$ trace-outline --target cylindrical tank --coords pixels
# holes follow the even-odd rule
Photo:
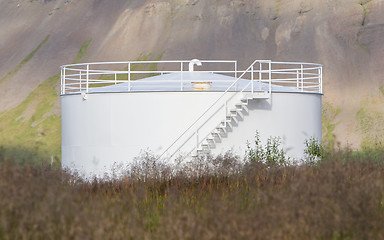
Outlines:
[[[246,71],[237,71],[235,62],[233,71],[194,71],[193,66],[215,61],[180,61],[180,69],[176,71],[130,70],[137,62],[126,62],[128,70],[104,70],[113,63],[81,64],[62,66],[62,166],[78,173],[86,177],[116,174],[146,151],[150,151],[160,158],[171,160],[180,155],[188,157],[197,156],[202,153],[221,154],[229,150],[243,157],[247,149],[247,142],[253,143],[257,130],[263,143],[270,137],[279,136],[282,142],[281,146],[289,157],[299,159],[303,157],[305,146],[304,142],[312,137],[321,140],[321,78],[322,72],[321,65],[302,63],[276,63],[269,61],[255,61]],[[132,80],[133,76],[144,73],[154,75]],[[183,64],[189,64],[189,71],[183,71]],[[176,61],[163,61],[155,63],[175,63]],[[232,61],[217,61],[216,63],[227,63]],[[153,62],[142,62],[142,64],[150,64]]]

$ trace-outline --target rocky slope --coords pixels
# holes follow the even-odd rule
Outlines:
[[[355,148],[373,145],[383,140],[384,130],[384,6],[384,0],[204,0],[17,0],[5,0],[0,3],[0,143],[5,150],[22,148],[58,158],[60,150],[60,110],[58,92],[58,66],[76,61],[119,61],[140,59],[236,59],[242,69],[256,59],[317,62],[324,64],[324,107],[323,111],[324,139],[327,143],[351,144]]]

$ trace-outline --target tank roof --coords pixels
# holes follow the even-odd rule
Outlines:
[[[184,92],[187,91],[193,92],[197,91],[216,92],[224,92],[235,82],[237,78],[220,74],[205,72],[178,72],[160,75],[131,81],[130,86],[130,91],[133,92],[180,92],[182,82]],[[89,93],[114,92],[127,92],[128,86],[128,82],[124,82],[119,84],[89,89]],[[239,79],[237,83],[233,85],[229,91],[240,91],[246,88],[245,91],[251,91],[251,87],[250,80],[246,79]],[[272,92],[302,92],[295,88],[280,86],[273,84],[271,86]],[[268,91],[269,87],[269,84],[260,82],[255,80],[253,85],[254,91]]]

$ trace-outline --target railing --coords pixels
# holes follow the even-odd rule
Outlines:
[[[289,87],[297,91],[322,93],[322,66],[318,64],[308,63],[278,62],[270,62],[270,66],[266,71],[262,64],[253,67],[247,71],[237,71],[237,61],[201,61],[196,59],[191,61],[141,61],[119,62],[105,62],[74,64],[61,66],[61,95],[69,94],[88,93],[100,87],[115,85],[122,92],[129,92],[138,91],[132,88],[133,83],[138,79],[154,76],[173,73],[180,73],[180,79],[174,80],[165,80],[170,84],[177,86],[178,91],[190,91],[185,88],[187,83],[183,78],[186,72],[193,71],[195,65],[201,66],[198,72],[204,72],[220,74],[233,77],[233,82],[237,82],[238,74],[246,72],[241,78],[250,80],[249,91],[254,91],[254,86],[255,82],[264,83],[270,83],[265,79],[270,75],[272,85],[276,86]],[[241,90],[234,85],[230,90]],[[158,80],[153,80],[152,83],[157,84]],[[153,90],[153,88],[147,90]]]
[[[183,73],[194,71],[194,65],[200,66],[205,65],[211,66],[213,70],[198,71],[229,75],[237,79],[237,61],[217,60],[199,60],[195,59],[190,61],[141,61],[119,62],[106,62],[86,63],[67,65],[61,66],[61,94],[88,93],[95,88],[113,85],[118,87],[124,83],[127,83],[125,88],[121,88],[121,92],[133,92],[132,84],[135,80],[153,76],[175,73],[181,73],[181,78],[175,81],[167,80],[168,83],[179,84],[179,91],[184,91],[185,82],[183,80]],[[229,70],[219,70],[224,66]],[[160,68],[168,70],[156,70]],[[152,83],[159,83],[156,81],[152,81]],[[103,68],[108,67],[108,70]]]
[[[271,60],[255,60],[230,86],[226,89],[224,93],[207,108],[186,130],[161,154],[159,158],[162,158],[165,154],[169,153],[168,158],[172,158],[178,151],[192,139],[196,139],[196,146],[191,150],[187,152],[187,156],[195,149],[197,149],[208,136],[212,132],[210,131],[206,132],[204,137],[200,139],[200,129],[209,121],[213,119],[216,114],[221,114],[224,120],[227,118],[228,110],[228,103],[237,96],[242,93],[251,86],[251,93],[254,94],[254,77],[255,67],[259,66],[258,73],[258,77],[257,81],[259,82],[264,81],[261,76],[265,73],[269,74],[268,75],[268,90],[264,92],[270,96],[271,92]],[[229,93],[231,88],[241,79],[248,73],[251,74],[251,80],[242,90],[237,92],[231,96],[224,98]],[[174,150],[170,154],[169,151],[182,139],[183,142]],[[263,64],[268,64],[268,70],[263,70]],[[185,140],[183,137],[189,134]],[[226,127],[226,123],[227,124],[225,120],[224,123]],[[222,110],[224,110],[222,114]]]

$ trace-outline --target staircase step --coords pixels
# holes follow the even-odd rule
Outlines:
[[[229,116],[235,117],[239,115],[243,110],[243,108],[239,109],[234,109],[230,110],[230,114],[232,114]]]
[[[244,93],[244,94],[241,100],[243,102],[248,100],[257,99],[267,99],[271,96],[270,95],[267,91],[264,91],[260,92],[254,92],[253,94],[251,93]]]
[[[207,143],[203,143],[202,145],[201,143],[201,148],[204,150],[209,150],[210,149],[210,145]]]
[[[226,126],[225,126],[219,125],[221,126],[217,126],[216,129],[220,131],[225,131],[226,130]]]
[[[243,108],[242,107],[247,105],[247,103],[241,102],[234,105],[239,108]],[[241,98],[241,100],[242,100],[242,99]]]
[[[219,132],[215,132],[218,130],[214,130],[211,134],[212,137],[215,138],[217,137],[218,138],[221,140],[222,137],[220,133]]]
[[[228,127],[226,126],[230,126],[231,121],[221,121],[220,125],[218,127],[225,129]]]
[[[226,133],[227,131],[226,132],[226,127],[222,127],[218,126],[220,127],[216,127],[216,130]]]
[[[198,148],[196,151],[198,157],[198,154],[206,153],[210,153],[210,150],[208,149],[204,149]]]
[[[228,125],[231,129],[232,127],[232,119],[230,120],[222,121],[221,123],[221,127],[224,128],[226,128]]]
[[[237,117],[238,116],[242,117],[240,114],[239,112],[239,114],[233,117],[233,122],[230,124],[236,123],[234,124],[238,124],[239,121]]]
[[[217,127],[216,129],[212,131],[211,135],[214,136],[220,135],[220,131],[218,129],[217,131]]]
[[[243,112],[244,108],[248,105],[236,105],[237,112],[239,113]]]

